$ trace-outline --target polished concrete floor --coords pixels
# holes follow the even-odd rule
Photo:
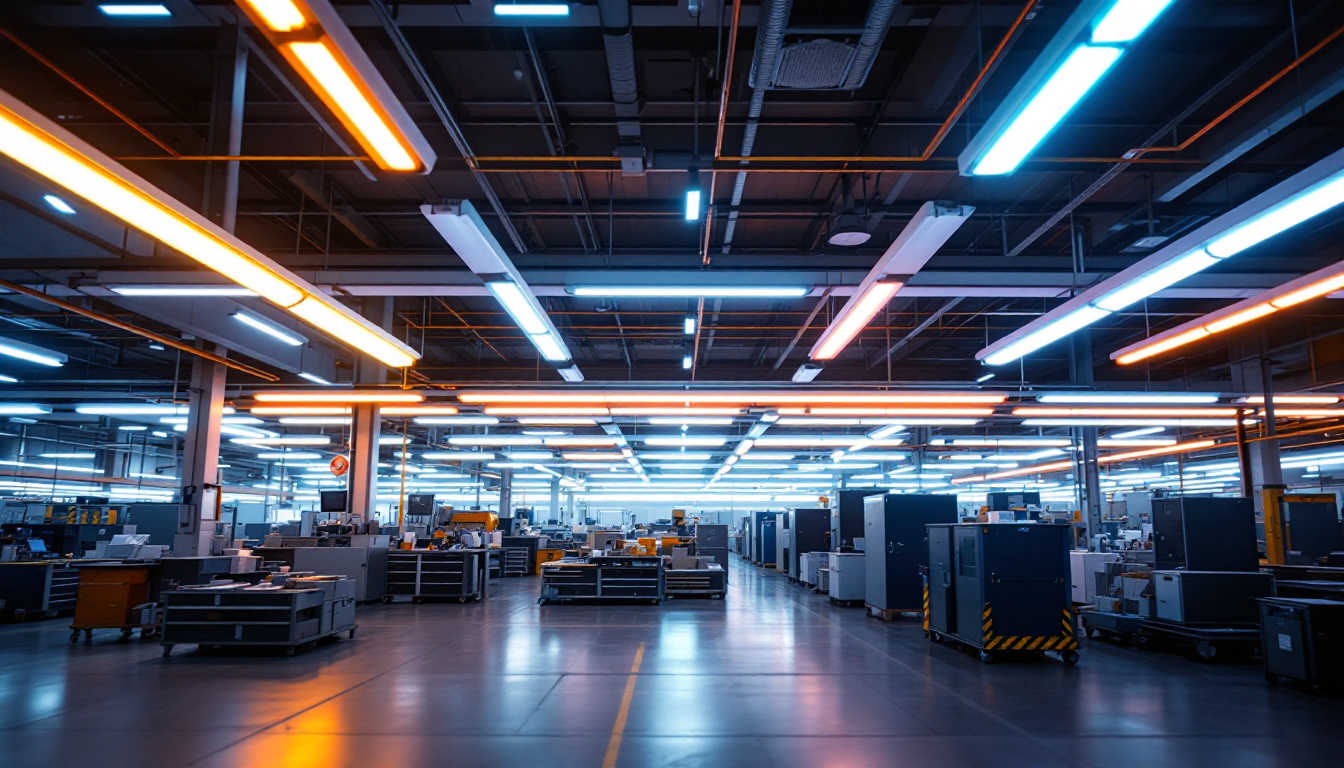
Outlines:
[[[354,766],[919,766],[1126,766],[1338,766],[1344,751],[1344,703],[1271,687],[1253,664],[1203,665],[1178,657],[1089,642],[1077,668],[1052,662],[982,665],[973,655],[928,643],[913,620],[886,625],[734,558],[727,601],[671,601],[663,606],[537,606],[535,579],[506,579],[484,604],[361,606],[359,635],[286,658],[275,654],[205,654],[180,646],[166,662],[154,642],[119,644],[109,632],[88,645],[69,643],[65,618],[0,627],[0,765],[153,768],[175,766],[308,768]]]

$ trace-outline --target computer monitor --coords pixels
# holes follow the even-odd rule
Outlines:
[[[44,554],[48,552],[45,542],[41,539],[29,539],[27,543],[30,552],[34,554]]]
[[[320,491],[320,511],[324,513],[343,513],[347,511],[348,505],[347,501],[348,495],[347,491]]]

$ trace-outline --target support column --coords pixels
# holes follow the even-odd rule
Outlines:
[[[549,512],[547,520],[554,519],[559,519],[560,505],[560,486],[558,478],[553,478],[551,482],[549,501]]]
[[[1087,540],[1090,544],[1092,537],[1101,531],[1101,507],[1102,501],[1099,480],[1098,453],[1098,429],[1094,427],[1081,427],[1073,430],[1076,447],[1080,448],[1076,465],[1079,471],[1076,481],[1080,496],[1080,506]],[[1085,331],[1070,336],[1070,379],[1072,383],[1091,385],[1094,380],[1093,359],[1090,338]]]
[[[506,468],[501,470],[499,503],[498,514],[499,517],[511,517],[512,507],[512,495],[511,490],[513,475],[513,469]]]
[[[176,556],[210,555],[210,537],[214,533],[212,525],[203,525],[203,521],[214,521],[214,505],[202,505],[202,490],[205,484],[219,484],[218,462],[224,394],[227,370],[223,365],[197,357],[193,362],[192,375],[189,386],[188,421],[183,441],[182,486],[181,503],[189,507],[180,519],[173,550]],[[198,342],[206,350],[222,357],[228,350],[213,344]]]
[[[347,474],[348,512],[352,515],[358,515],[365,522],[369,521],[376,508],[377,486],[377,465],[379,454],[378,442],[381,431],[381,423],[378,404],[355,404],[352,409],[350,467]],[[404,515],[397,514],[392,520],[401,518],[404,526]]]
[[[356,404],[352,409],[350,468],[347,481],[349,514],[359,516],[367,523],[376,510],[379,448],[378,440],[381,434],[380,407],[376,404]],[[366,355],[356,354],[354,380],[355,384],[380,385],[387,382],[387,366]],[[383,297],[365,299],[361,308],[362,314],[383,328],[390,328],[392,319],[392,301]],[[404,514],[398,508],[389,523],[400,519],[404,534]]]
[[[1257,513],[1263,513],[1260,491],[1267,487],[1284,485],[1279,442],[1272,440],[1257,440],[1248,444],[1244,453],[1246,466],[1243,470],[1242,489],[1251,493]],[[1238,391],[1249,394],[1261,394],[1265,397],[1263,429],[1263,436],[1274,436],[1276,432],[1273,398],[1274,394],[1272,364],[1262,356],[1249,357],[1238,355],[1243,360],[1231,366],[1232,384]],[[1246,474],[1249,470],[1249,481]]]
[[[216,57],[215,78],[207,140],[207,155],[240,156],[248,54],[241,26],[223,27],[219,33]],[[203,210],[209,219],[231,233],[235,231],[240,163],[236,161],[210,162],[206,168]]]

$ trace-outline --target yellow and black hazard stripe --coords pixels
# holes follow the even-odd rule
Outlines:
[[[983,641],[987,643],[993,636],[992,627],[993,623],[992,614],[992,608],[990,603],[985,603],[982,615],[982,635]]]
[[[1046,637],[1042,636],[1006,636],[987,638],[984,648],[988,650],[1019,651],[1054,651],[1077,650],[1079,646],[1076,638],[1069,636]]]
[[[923,587],[922,609],[923,625],[923,629],[927,632],[929,629],[929,616],[930,596],[928,584],[926,582]]]

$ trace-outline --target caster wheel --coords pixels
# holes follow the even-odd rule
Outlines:
[[[77,642],[77,641],[81,633],[77,630],[71,632],[69,640],[72,643]]]
[[[463,597],[459,597],[458,600],[459,604],[464,604],[467,602],[467,598]]]
[[[1214,643],[1207,641],[1201,641],[1195,645],[1196,655],[1203,661],[1212,661],[1217,657],[1218,649]]]
[[[985,650],[980,650],[979,657],[983,664],[992,664],[995,660],[995,656],[992,652]]]
[[[287,647],[284,654],[288,657],[293,657],[296,653],[296,647]]]
[[[420,604],[422,601],[421,597],[417,596],[416,596],[412,598],[412,602],[416,604]]]
[[[1154,644],[1151,638],[1145,635],[1139,635],[1134,638],[1134,644],[1138,647],[1144,650],[1151,650],[1154,648]]]
[[[171,645],[166,645],[163,649],[162,654],[162,658],[168,658],[172,652],[173,646]]]
[[[92,630],[84,630],[84,642],[87,644],[91,644],[92,638]]]
[[[389,604],[392,602],[392,598],[390,595],[386,595],[381,598],[381,602],[384,604]]]
[[[1066,664],[1071,666],[1077,664],[1080,658],[1079,652],[1070,650],[1062,654],[1062,659]]]
[[[1092,638],[1097,638],[1101,637],[1101,631],[1095,628],[1088,628],[1086,631],[1087,637]]]
[[[353,639],[356,633],[356,628],[353,628],[349,630],[348,635],[348,639]]]
[[[944,636],[936,632],[931,632],[930,637],[931,641],[936,644],[942,644],[945,640]]]

